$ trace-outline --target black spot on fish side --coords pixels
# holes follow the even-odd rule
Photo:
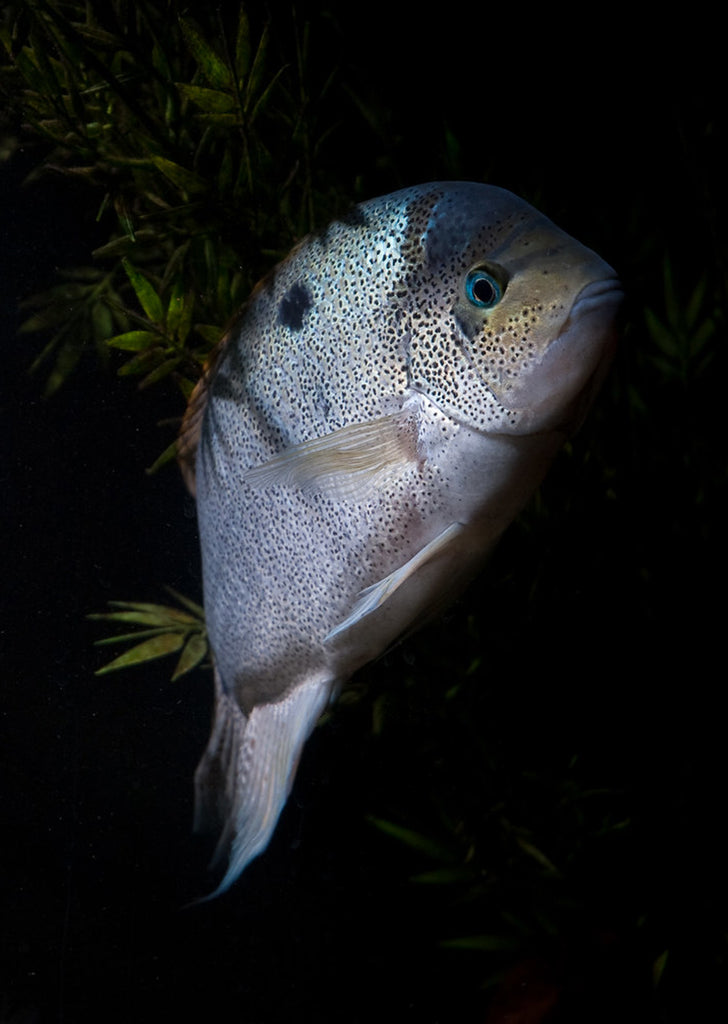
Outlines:
[[[360,227],[367,228],[369,225],[369,220],[363,210],[360,206],[353,206],[338,219],[339,223],[348,227]]]
[[[278,311],[280,324],[294,331],[298,331],[302,328],[304,316],[312,306],[313,302],[310,292],[298,281],[288,291],[281,300]]]

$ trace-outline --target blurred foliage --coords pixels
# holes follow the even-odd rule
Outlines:
[[[0,83],[4,99],[23,126],[23,134],[45,144],[36,174],[53,173],[88,183],[99,197],[97,220],[109,239],[93,251],[94,265],[61,271],[62,283],[28,299],[21,333],[50,335],[34,366],[50,366],[45,394],[58,390],[89,345],[128,354],[118,373],[138,377],[143,388],[171,376],[186,397],[222,331],[264,272],[336,202],[335,189],[318,181],[314,170],[330,129],[321,126],[319,116],[331,79],[319,87],[314,101],[307,90],[308,28],[292,20],[286,27],[294,42],[291,62],[280,65],[271,54],[270,25],[252,25],[245,7],[236,8],[234,20],[212,6],[198,22],[177,2],[51,2],[28,0],[6,5],[0,30],[5,56]]]

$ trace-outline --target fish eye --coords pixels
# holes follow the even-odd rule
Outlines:
[[[499,283],[494,276],[481,268],[469,272],[465,281],[465,292],[469,301],[478,308],[486,309],[494,306],[500,301],[503,291]]]

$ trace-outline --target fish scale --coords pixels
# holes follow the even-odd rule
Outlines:
[[[303,746],[324,708],[356,670],[443,608],[477,573],[498,539],[536,487],[565,438],[579,425],[607,368],[614,346],[614,319],[622,294],[613,269],[521,199],[495,186],[451,182],[420,185],[364,203],[320,233],[302,241],[255,290],[191,398],[179,445],[182,468],[197,499],[206,617],[215,673],[215,713],[210,741],[196,774],[196,825],[222,828],[215,859],[224,872],[212,896],[223,892],[266,847],[290,789]]]

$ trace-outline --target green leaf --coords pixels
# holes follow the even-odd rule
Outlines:
[[[223,60],[217,55],[191,19],[186,17],[180,17],[179,21],[189,50],[196,61],[203,75],[214,88],[219,89],[232,86],[231,75],[229,69]]]
[[[194,329],[205,341],[212,345],[218,344],[223,336],[223,328],[218,325],[195,323]]]
[[[199,616],[194,616],[170,606],[141,602],[109,601],[110,606],[123,610],[106,613],[92,613],[89,618],[97,620],[135,622],[145,625],[161,625],[168,626],[172,624],[193,625],[199,621]]]
[[[654,961],[652,971],[652,976],[653,986],[657,988],[663,976],[668,960],[669,950],[665,949]]]
[[[206,635],[199,632],[194,632],[188,639],[184,647],[172,677],[173,682],[199,665],[207,654],[208,648]]]
[[[258,89],[265,70],[265,65],[269,36],[269,26],[265,25],[255,55],[248,79],[245,91],[244,110],[248,110]]]
[[[369,816],[368,821],[378,829],[413,849],[434,859],[454,863],[460,859],[457,852],[440,842],[415,831],[380,818]]]
[[[145,471],[147,475],[152,475],[159,471],[162,467],[176,458],[177,452],[177,439],[175,439],[155,460]]]
[[[142,351],[147,349],[150,345],[159,343],[160,339],[160,335],[154,332],[142,330],[132,330],[112,337],[107,339],[105,343],[108,347],[126,351]]]
[[[466,867],[454,866],[456,867],[448,867],[420,873],[412,876],[410,880],[414,883],[428,885],[449,885],[454,884],[469,883],[473,881],[473,871]]]
[[[234,109],[235,101],[234,97],[228,93],[213,89],[182,83],[175,83],[182,96],[194,103],[207,113],[227,113]]]
[[[538,863],[550,874],[560,875],[559,870],[545,854],[533,844],[529,842],[521,837],[517,837],[516,841],[519,846],[524,852]]]
[[[133,641],[137,642],[142,638],[154,636],[169,632],[169,628],[165,626],[156,628],[142,629],[129,633],[117,634],[94,641],[94,645],[99,647],[119,644],[124,642]],[[94,616],[88,616],[89,619]]]
[[[182,361],[184,357],[181,355],[176,355],[165,360],[147,374],[139,383],[139,388],[144,389],[154,384],[168,376]]]
[[[91,316],[94,332],[95,339],[106,341],[113,331],[113,319],[111,311],[106,303],[102,301],[94,304],[91,310]]]
[[[45,397],[50,397],[59,390],[77,364],[82,354],[84,338],[75,336],[59,347],[53,368],[47,379],[43,393]]]
[[[241,6],[239,16],[236,39],[235,58],[235,68],[239,81],[242,81],[248,73],[250,66],[251,52],[250,29],[249,22],[245,8]]]
[[[271,93],[279,79],[286,69],[284,66],[276,73],[268,85],[257,100],[250,115],[249,120],[251,126],[264,107],[269,98]]]
[[[159,362],[160,357],[160,353],[158,349],[147,349],[134,356],[120,367],[116,373],[120,376],[131,376],[146,373],[152,368],[154,364]]]
[[[155,323],[160,323],[163,319],[163,308],[161,300],[147,278],[134,268],[128,258],[123,258],[122,263],[141,306],[149,319]]]
[[[159,171],[180,190],[187,193],[199,193],[207,190],[207,183],[193,172],[161,156],[153,156],[152,161]]]
[[[182,606],[187,608],[197,619],[204,621],[205,615],[203,606],[193,601],[170,586],[164,587]]]
[[[192,313],[195,299],[193,292],[184,293],[184,284],[181,278],[177,278],[172,289],[166,316],[166,326],[169,335],[177,338],[183,344],[190,330]]]
[[[129,650],[95,672],[96,676],[153,660],[177,651],[182,647],[185,641],[184,634],[176,632],[162,634],[142,642]]]

